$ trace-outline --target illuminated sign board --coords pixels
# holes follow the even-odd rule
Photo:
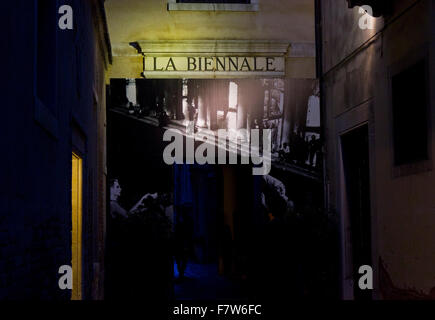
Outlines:
[[[273,76],[284,76],[285,72],[285,61],[284,57],[274,56],[195,56],[144,56],[144,68],[143,75],[145,78],[174,77],[188,77],[192,78],[211,77],[228,77]]]
[[[140,41],[130,43],[142,57],[142,76],[146,78],[252,78],[281,77],[285,76],[286,59],[290,45],[288,42],[284,42],[253,40],[162,40],[158,41]]]

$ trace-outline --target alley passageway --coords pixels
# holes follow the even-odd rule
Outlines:
[[[217,264],[200,264],[192,262],[188,262],[185,272],[185,278],[181,281],[175,281],[174,286],[174,296],[176,300],[188,300],[192,301],[199,300],[242,300],[246,295],[241,284],[235,281],[232,281],[218,274],[218,268]],[[176,263],[174,263],[174,278],[178,280],[178,273]]]

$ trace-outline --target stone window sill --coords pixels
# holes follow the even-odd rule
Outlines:
[[[392,177],[394,178],[398,178],[411,175],[418,174],[431,171],[433,170],[433,165],[431,160],[424,160],[414,163],[401,165],[399,166],[394,166],[392,169]]]

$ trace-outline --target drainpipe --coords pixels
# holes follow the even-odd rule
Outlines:
[[[323,155],[323,177],[324,207],[325,213],[329,213],[330,209],[329,192],[329,181],[327,171],[326,154],[328,151],[326,141],[326,114],[324,94],[324,89],[323,56],[323,47],[322,24],[322,11],[321,4],[322,0],[315,0],[315,27],[316,49],[316,76],[319,82],[319,87],[321,127],[322,151]],[[342,272],[341,268],[342,264],[341,258],[343,254],[339,253],[339,269],[337,273],[338,288],[338,292],[339,297],[343,297],[342,287],[343,289],[342,276]],[[340,233],[339,237],[339,241],[337,244],[338,248],[341,248],[340,242],[341,243],[342,236]]]
[[[325,127],[326,122],[325,115],[324,90],[323,67],[322,59],[323,51],[322,41],[321,0],[315,0],[315,23],[316,45],[316,76],[319,82],[320,109],[321,125],[321,137],[323,141],[322,146],[322,152],[325,151],[326,142],[325,137],[326,132]],[[329,205],[327,185],[328,181],[326,171],[326,158],[327,157],[323,156],[323,173],[324,195],[324,209],[329,210],[330,205]]]

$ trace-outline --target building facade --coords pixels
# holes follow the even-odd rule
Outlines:
[[[304,211],[317,212],[323,205],[321,138],[319,100],[316,76],[315,23],[314,0],[237,1],[107,0],[105,4],[113,49],[113,63],[108,75],[110,86],[109,131],[113,138],[107,143],[114,152],[109,151],[109,174],[123,177],[130,194],[141,192],[154,192],[160,186],[159,177],[168,176],[151,165],[134,167],[141,152],[153,157],[159,154],[160,146],[148,142],[150,137],[132,137],[130,129],[114,132],[128,117],[133,123],[180,130],[184,135],[214,133],[220,128],[228,131],[229,147],[233,141],[250,141],[249,129],[271,129],[272,168],[271,175],[283,182],[278,183],[296,212],[302,216]],[[262,210],[261,198],[263,178],[252,177],[252,168],[248,166],[220,165],[207,166],[185,165],[174,167],[174,195],[176,212],[185,212],[180,207],[187,207],[194,219],[195,254],[202,263],[213,263],[219,259],[220,271],[246,278],[250,263],[256,259],[255,233],[267,223],[267,217]],[[142,149],[133,157],[127,157],[126,146],[131,143]],[[234,246],[230,254],[222,253],[223,240],[228,247]],[[292,250],[287,247],[289,253],[284,256],[290,260]],[[232,239],[222,240],[221,233]],[[124,154],[114,150],[124,150]],[[125,163],[132,164],[127,169]]]
[[[336,212],[340,218],[341,240],[341,288],[343,298],[410,299],[434,298],[435,275],[434,234],[434,181],[433,160],[435,155],[434,134],[435,117],[433,84],[435,79],[434,64],[435,59],[434,26],[435,2],[430,0],[364,1],[347,1],[323,0],[317,2],[319,31],[320,67],[323,118],[326,137],[326,155],[325,190],[330,209]],[[374,291],[358,289],[359,269],[363,265],[371,265],[374,273]]]
[[[1,18],[6,24],[5,42],[8,49],[4,64],[7,76],[6,87],[2,88],[3,113],[0,138],[4,153],[1,161],[0,216],[0,299],[48,299],[52,300],[75,299],[102,299],[104,282],[104,257],[106,192],[105,171],[105,74],[111,61],[110,45],[105,20],[103,1],[75,1],[36,0],[7,2],[2,5]],[[61,5],[69,5],[72,9],[73,29],[59,29],[58,22],[63,15],[58,12]],[[65,271],[59,273],[60,266],[73,266],[73,289],[60,289],[59,280]]]
[[[315,125],[316,129],[307,136],[305,131],[308,97],[315,94],[315,55],[314,2],[305,0],[289,3],[285,1],[233,1],[229,4],[224,1],[152,1],[112,1],[106,2],[111,40],[113,44],[114,62],[109,74],[110,79],[128,79],[125,91],[121,94],[125,104],[139,105],[146,109],[146,113],[157,114],[161,108],[172,120],[183,120],[187,122],[189,118],[189,107],[193,106],[198,127],[214,130],[219,129],[237,130],[261,127],[271,128],[273,132],[273,148],[275,152],[290,142],[292,134],[301,135],[303,139],[310,139],[314,132],[318,139],[319,124]]]

